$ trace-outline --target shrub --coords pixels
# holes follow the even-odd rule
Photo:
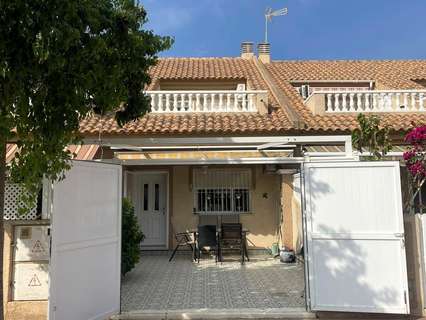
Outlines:
[[[381,125],[381,120],[379,116],[375,115],[367,116],[361,113],[357,116],[358,126],[352,133],[352,142],[354,147],[361,153],[365,150],[371,154],[365,159],[372,160],[380,160],[392,149],[391,140],[389,134],[390,129],[386,126]]]
[[[121,265],[121,272],[123,276],[128,272],[133,269],[136,264],[140,258],[140,242],[143,241],[144,237],[143,233],[141,231],[134,211],[134,207],[130,200],[124,198],[122,205],[122,242]]]

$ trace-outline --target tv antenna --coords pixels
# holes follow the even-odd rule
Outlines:
[[[283,16],[288,14],[288,8],[284,8],[273,11],[272,8],[268,7],[265,11],[265,39],[264,43],[268,43],[268,22],[272,21],[272,17],[277,16]]]

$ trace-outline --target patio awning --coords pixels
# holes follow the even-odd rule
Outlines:
[[[100,145],[89,144],[91,145],[69,145],[66,149],[70,151],[73,155],[73,159],[78,160],[91,160],[95,159],[100,147],[98,146]],[[16,144],[7,144],[6,151],[6,163],[9,163],[14,159],[15,155],[18,150],[18,148]]]
[[[175,159],[198,160],[221,159],[255,158],[276,157],[290,157],[292,153],[292,150],[271,151],[240,151],[221,151],[218,150],[214,151],[163,151],[147,152],[143,151],[137,152],[115,152],[115,157],[120,160],[154,160]]]

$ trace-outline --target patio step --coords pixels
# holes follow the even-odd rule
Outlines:
[[[201,309],[196,310],[192,309],[190,310],[172,310],[166,311],[154,310],[152,311],[148,310],[127,312],[111,317],[111,320],[189,320],[223,320],[228,319],[237,320],[250,319],[254,320],[258,319],[265,320],[279,319],[284,320],[294,320],[315,319],[316,317],[314,313],[307,312],[303,310],[283,309],[269,309],[265,310],[257,309]]]

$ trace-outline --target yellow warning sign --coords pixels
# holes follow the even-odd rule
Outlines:
[[[39,279],[36,274],[34,274],[29,283],[28,286],[31,287],[41,286],[42,285]]]

